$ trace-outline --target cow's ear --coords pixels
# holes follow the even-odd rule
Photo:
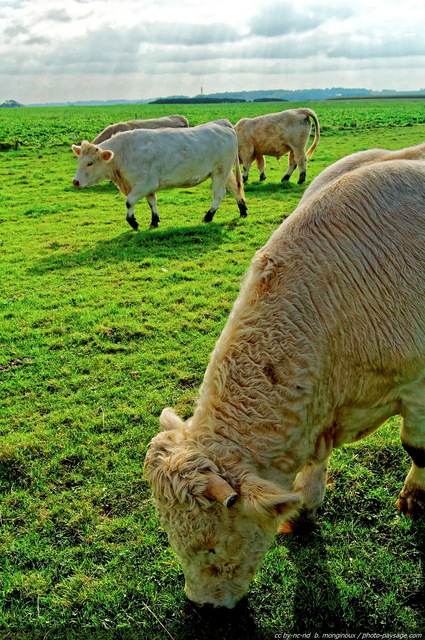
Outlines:
[[[100,159],[105,162],[110,162],[114,156],[114,152],[110,150],[102,150],[100,154]]]
[[[73,143],[72,147],[71,147],[73,152],[78,156],[80,155],[81,151],[81,146],[78,146],[74,144]]]
[[[160,416],[160,426],[161,430],[166,431],[172,430],[174,429],[183,427],[184,423],[175,413],[172,408],[165,408],[162,412]]]
[[[244,480],[241,486],[240,495],[241,493],[243,507],[247,514],[262,528],[275,527],[279,521],[288,519],[297,514],[302,504],[302,498],[300,494],[287,491],[273,483],[253,475],[248,475]]]

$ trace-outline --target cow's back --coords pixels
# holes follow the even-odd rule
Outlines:
[[[138,119],[125,121],[129,128],[128,130],[133,129],[154,129],[163,127],[172,128],[188,127],[189,123],[186,117],[175,114],[177,115],[166,116],[155,118],[142,120]]]
[[[361,167],[342,176],[300,205],[265,246],[264,250],[280,255],[286,252],[295,256],[293,263],[299,271],[294,281],[297,287],[302,283],[309,291],[309,297],[316,303],[322,326],[316,328],[318,334],[323,331],[338,357],[338,369],[340,373],[351,366],[351,374],[360,363],[369,362],[371,371],[406,379],[419,374],[425,367],[425,190],[425,162],[393,160]]]
[[[277,113],[267,114],[251,118],[244,118],[236,123],[235,128],[240,145],[252,145],[255,158],[262,155],[273,156],[278,159],[292,148],[303,147],[308,139],[311,128],[309,117],[295,109],[290,109]]]
[[[301,200],[302,203],[309,199],[319,190],[339,178],[344,174],[354,170],[368,163],[381,162],[385,162],[395,160],[414,160],[425,159],[425,143],[421,144],[399,150],[390,150],[379,148],[375,148],[356,152],[344,157],[336,162],[327,167],[321,172],[317,176],[305,191]]]
[[[93,144],[99,144],[110,138],[117,133],[139,129],[155,129],[164,127],[169,128],[174,128],[187,127],[190,125],[186,117],[175,114],[177,115],[167,116],[158,118],[146,119],[136,119],[115,123],[107,127],[93,140]]]

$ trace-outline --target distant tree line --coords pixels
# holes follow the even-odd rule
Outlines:
[[[13,107],[13,108],[17,107],[21,107],[25,106],[19,103],[14,100],[6,100],[6,101],[1,104],[0,103],[0,108],[8,108]]]
[[[255,102],[288,102],[288,100],[280,98],[266,97],[259,97],[261,98],[256,98],[252,101]]]
[[[192,98],[161,98],[151,102],[150,104],[200,104],[223,103],[241,103],[246,102],[246,100],[237,98],[217,98],[197,97]]]

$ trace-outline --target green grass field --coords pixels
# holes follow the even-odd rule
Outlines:
[[[252,256],[296,206],[307,184],[325,167],[348,153],[376,146],[394,149],[419,143],[425,140],[425,103],[421,101],[308,103],[318,113],[323,136],[308,166],[306,185],[297,185],[297,172],[288,183],[279,183],[288,161],[268,159],[268,182],[260,183],[254,166],[246,190],[249,217],[240,220],[235,200],[228,194],[210,225],[200,223],[211,199],[210,185],[158,193],[160,227],[149,231],[150,209],[144,200],[135,207],[140,230],[134,233],[125,221],[125,199],[110,182],[78,192],[71,183],[78,162],[69,145],[91,138],[112,121],[182,113],[192,125],[223,116],[232,120],[278,110],[277,104],[198,105],[17,109],[0,109],[0,288],[0,639],[167,639],[269,639],[282,634],[371,633],[424,633],[425,524],[398,517],[394,503],[410,464],[398,438],[399,421],[395,418],[370,438],[333,454],[326,498],[316,531],[303,536],[277,537],[244,600],[232,612],[201,613],[184,599],[182,573],[153,509],[142,471],[146,446],[158,429],[158,417],[164,406],[173,406],[183,418],[190,415],[211,351],[226,320]]]

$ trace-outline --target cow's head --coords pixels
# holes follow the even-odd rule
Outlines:
[[[202,445],[191,439],[190,422],[184,423],[169,409],[165,409],[161,416],[162,431],[150,443],[145,462],[145,473],[153,491],[155,505],[172,547],[180,560],[185,577],[185,590],[188,597],[196,603],[233,608],[244,594],[272,540],[279,523],[299,511],[301,495],[288,492],[273,483],[259,477],[251,468],[242,465],[226,471],[219,462],[213,463],[208,454],[208,436]],[[226,443],[223,442],[223,458],[226,458]],[[217,442],[213,443],[217,455]]]
[[[72,150],[78,157],[78,169],[72,181],[74,186],[78,188],[82,188],[98,184],[107,178],[108,170],[108,163],[110,163],[114,155],[113,151],[109,150],[104,150],[92,144],[87,141],[83,141],[81,146],[72,145]]]

